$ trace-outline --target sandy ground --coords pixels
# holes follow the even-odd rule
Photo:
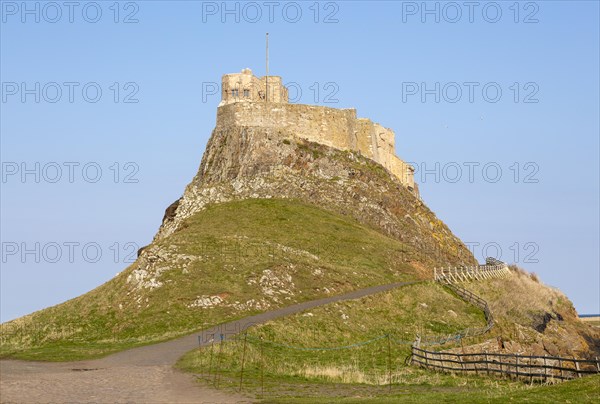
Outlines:
[[[218,390],[196,383],[193,376],[174,369],[173,364],[185,353],[199,346],[199,332],[178,339],[116,353],[101,359],[84,361],[56,363],[9,360],[0,360],[0,403],[181,403],[246,403],[255,402],[252,398]],[[302,303],[221,325],[202,332],[203,335],[218,334],[226,330],[242,331],[253,324],[257,324],[337,301],[358,298],[408,284],[412,282],[376,286],[340,295]],[[232,336],[233,332],[225,336]]]
[[[193,376],[184,374],[167,365],[155,366],[121,366],[97,367],[100,363],[88,362],[92,367],[79,368],[64,364],[57,366],[50,364],[30,363],[18,361],[2,362],[1,403],[109,403],[234,403],[251,402],[251,400],[204,387],[194,382]]]

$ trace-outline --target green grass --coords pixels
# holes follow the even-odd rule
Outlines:
[[[0,336],[0,356],[26,359],[49,360],[72,360],[98,357],[126,348],[163,341],[214,325],[275,308],[374,285],[417,279],[417,271],[400,257],[411,248],[360,224],[353,219],[293,200],[266,200],[254,199],[210,206],[186,220],[177,232],[144,250],[162,257],[153,266],[165,269],[155,279],[163,284],[157,289],[138,289],[126,279],[139,264],[134,264],[105,284],[79,297],[10,322],[2,324]],[[211,308],[189,307],[202,296],[221,296],[222,304]]]
[[[246,362],[242,390],[246,395],[260,399],[266,403],[386,403],[391,402],[424,403],[436,402],[453,403],[494,403],[517,402],[544,403],[597,403],[600,393],[600,376],[590,376],[553,385],[536,383],[530,384],[509,379],[498,379],[475,375],[459,375],[433,372],[393,362],[393,384],[391,388],[385,383],[377,384],[310,377],[295,375],[274,375],[269,371],[265,370],[261,380],[261,373],[250,361]],[[212,372],[206,367],[196,369],[199,383],[233,392],[238,391],[240,386],[240,370],[238,361],[236,371],[221,371],[216,378],[215,371],[219,351],[215,347]],[[220,359],[221,366],[232,364],[230,354],[240,355],[243,347],[242,342],[233,350],[224,350]],[[289,357],[284,359],[265,350],[266,368],[274,368],[273,364],[283,360],[296,361],[300,358]],[[253,356],[250,350],[247,346],[246,358]],[[384,357],[387,353],[383,350],[375,354]],[[378,373],[387,373],[383,367]]]
[[[448,335],[469,327],[482,327],[485,323],[484,316],[478,309],[464,302],[448,290],[433,282],[424,282],[355,300],[334,303],[281,319],[251,329],[246,338],[242,335],[231,341],[207,346],[187,354],[176,364],[180,369],[196,374],[199,382],[231,391],[239,389],[242,359],[244,363],[243,391],[266,402],[281,403],[339,403],[436,402],[454,402],[497,403],[509,401],[522,402],[596,402],[599,392],[599,377],[586,378],[553,386],[527,383],[506,378],[438,373],[407,365],[411,342],[416,333]],[[518,278],[483,282],[477,286],[479,292],[505,306],[497,311],[502,331],[519,301],[514,295],[514,289],[540,301],[530,302],[528,310],[539,311],[546,304],[559,305],[545,301],[544,296],[558,296],[557,292],[536,284],[514,285],[522,279]],[[326,349],[336,347],[345,347],[361,341],[370,343],[345,349]],[[530,317],[516,312],[513,319],[526,321]],[[465,345],[480,341],[477,337],[464,341]],[[393,384],[391,393],[388,386],[390,370]],[[452,348],[451,342],[437,349]],[[564,310],[568,307],[568,300],[564,299]]]
[[[318,384],[326,390],[337,384],[349,386],[356,385],[372,390],[380,390],[380,386],[388,383],[390,369],[394,383],[417,385],[433,382],[430,374],[405,364],[410,352],[410,345],[417,333],[426,334],[451,335],[469,327],[480,327],[486,324],[482,311],[461,300],[436,283],[425,282],[358,299],[330,304],[258,326],[232,341],[206,346],[185,355],[178,363],[179,368],[197,374],[205,381],[213,380],[217,370],[223,386],[235,387],[243,358],[247,389],[258,393],[262,373],[275,394],[288,394],[281,391],[280,386],[286,386],[285,390],[302,389],[304,385]],[[443,375],[437,383],[444,385],[450,380]]]
[[[396,402],[409,403],[431,403],[435,402],[450,403],[497,403],[502,404],[507,402],[530,403],[597,403],[600,398],[600,376],[592,376],[554,385],[528,385],[508,383],[488,384],[481,380],[473,379],[468,380],[457,376],[455,386],[436,387],[420,386],[394,386],[391,394],[381,390],[378,397],[368,396],[369,392],[358,389],[354,390],[355,397],[285,397],[275,398],[267,396],[262,402],[267,403],[295,404],[312,403],[368,403],[372,404]],[[350,386],[349,390],[353,390]]]

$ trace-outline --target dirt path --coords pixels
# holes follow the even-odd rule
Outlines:
[[[180,372],[171,366],[185,353],[199,346],[199,341],[205,345],[215,335],[223,334],[225,339],[242,331],[250,326],[337,301],[354,299],[410,284],[416,282],[403,282],[362,289],[345,294],[306,302],[260,314],[224,324],[174,340],[119,352],[97,360],[58,363],[5,360],[0,361],[0,403],[82,403],[248,403],[254,401],[250,398],[217,390],[195,383],[193,376]]]

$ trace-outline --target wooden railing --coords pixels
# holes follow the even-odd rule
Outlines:
[[[473,280],[478,280],[496,278],[503,278],[509,275],[511,271],[505,263],[497,263],[499,264],[487,265],[482,265],[466,267],[462,267],[434,268],[434,280],[441,282],[451,283],[462,282],[467,282]]]
[[[567,380],[580,377],[584,375],[600,373],[600,362],[597,358],[593,360],[574,359],[561,357],[537,356],[530,356],[514,354],[484,353],[476,353],[464,354],[428,351],[412,345],[412,363],[428,369],[461,373],[472,373],[489,375],[496,374],[533,381],[547,381],[552,379]]]
[[[427,345],[444,343],[454,340],[459,340],[463,338],[481,335],[486,333],[494,326],[494,319],[487,302],[476,294],[462,287],[452,283],[445,283],[444,286],[450,289],[466,302],[470,303],[479,308],[483,311],[486,321],[486,326],[469,328],[462,330],[458,333],[444,338],[437,335],[424,335],[417,337],[416,347],[421,344]]]
[[[471,372],[489,375],[496,374],[507,375],[514,378],[544,381],[551,380],[565,380],[577,378],[583,375],[600,373],[600,362],[597,357],[594,361],[573,358],[492,353],[474,353],[464,354],[428,351],[421,348],[421,343],[428,343],[427,339],[417,338],[412,347],[411,362],[416,365],[430,369],[451,372]],[[487,321],[486,327],[475,329],[469,329],[459,337],[480,335],[489,331],[494,325],[493,316],[486,301],[463,287],[457,285],[457,282],[504,277],[510,274],[510,270],[506,264],[497,260],[487,259],[486,264],[472,267],[462,267],[434,269],[434,279],[452,290],[463,299],[475,305],[483,310]]]

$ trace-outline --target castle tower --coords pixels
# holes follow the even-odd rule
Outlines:
[[[380,164],[413,193],[418,196],[418,188],[414,180],[414,168],[395,155],[395,135],[393,131],[365,118],[357,118],[355,109],[340,109],[321,106],[289,103],[288,90],[282,83],[281,76],[267,76],[259,78],[253,75],[251,70],[246,68],[239,73],[222,75],[222,99],[217,110],[217,126],[234,126],[276,128],[281,135],[285,133],[341,150],[352,150]]]
[[[279,103],[288,103],[288,90],[282,83],[282,78],[279,76],[268,76],[268,96],[266,98],[267,80],[266,76],[259,78],[253,75],[251,70],[247,68],[241,71],[241,73],[226,74],[222,76],[222,100],[219,106],[237,102],[266,102],[268,98],[268,102]]]

